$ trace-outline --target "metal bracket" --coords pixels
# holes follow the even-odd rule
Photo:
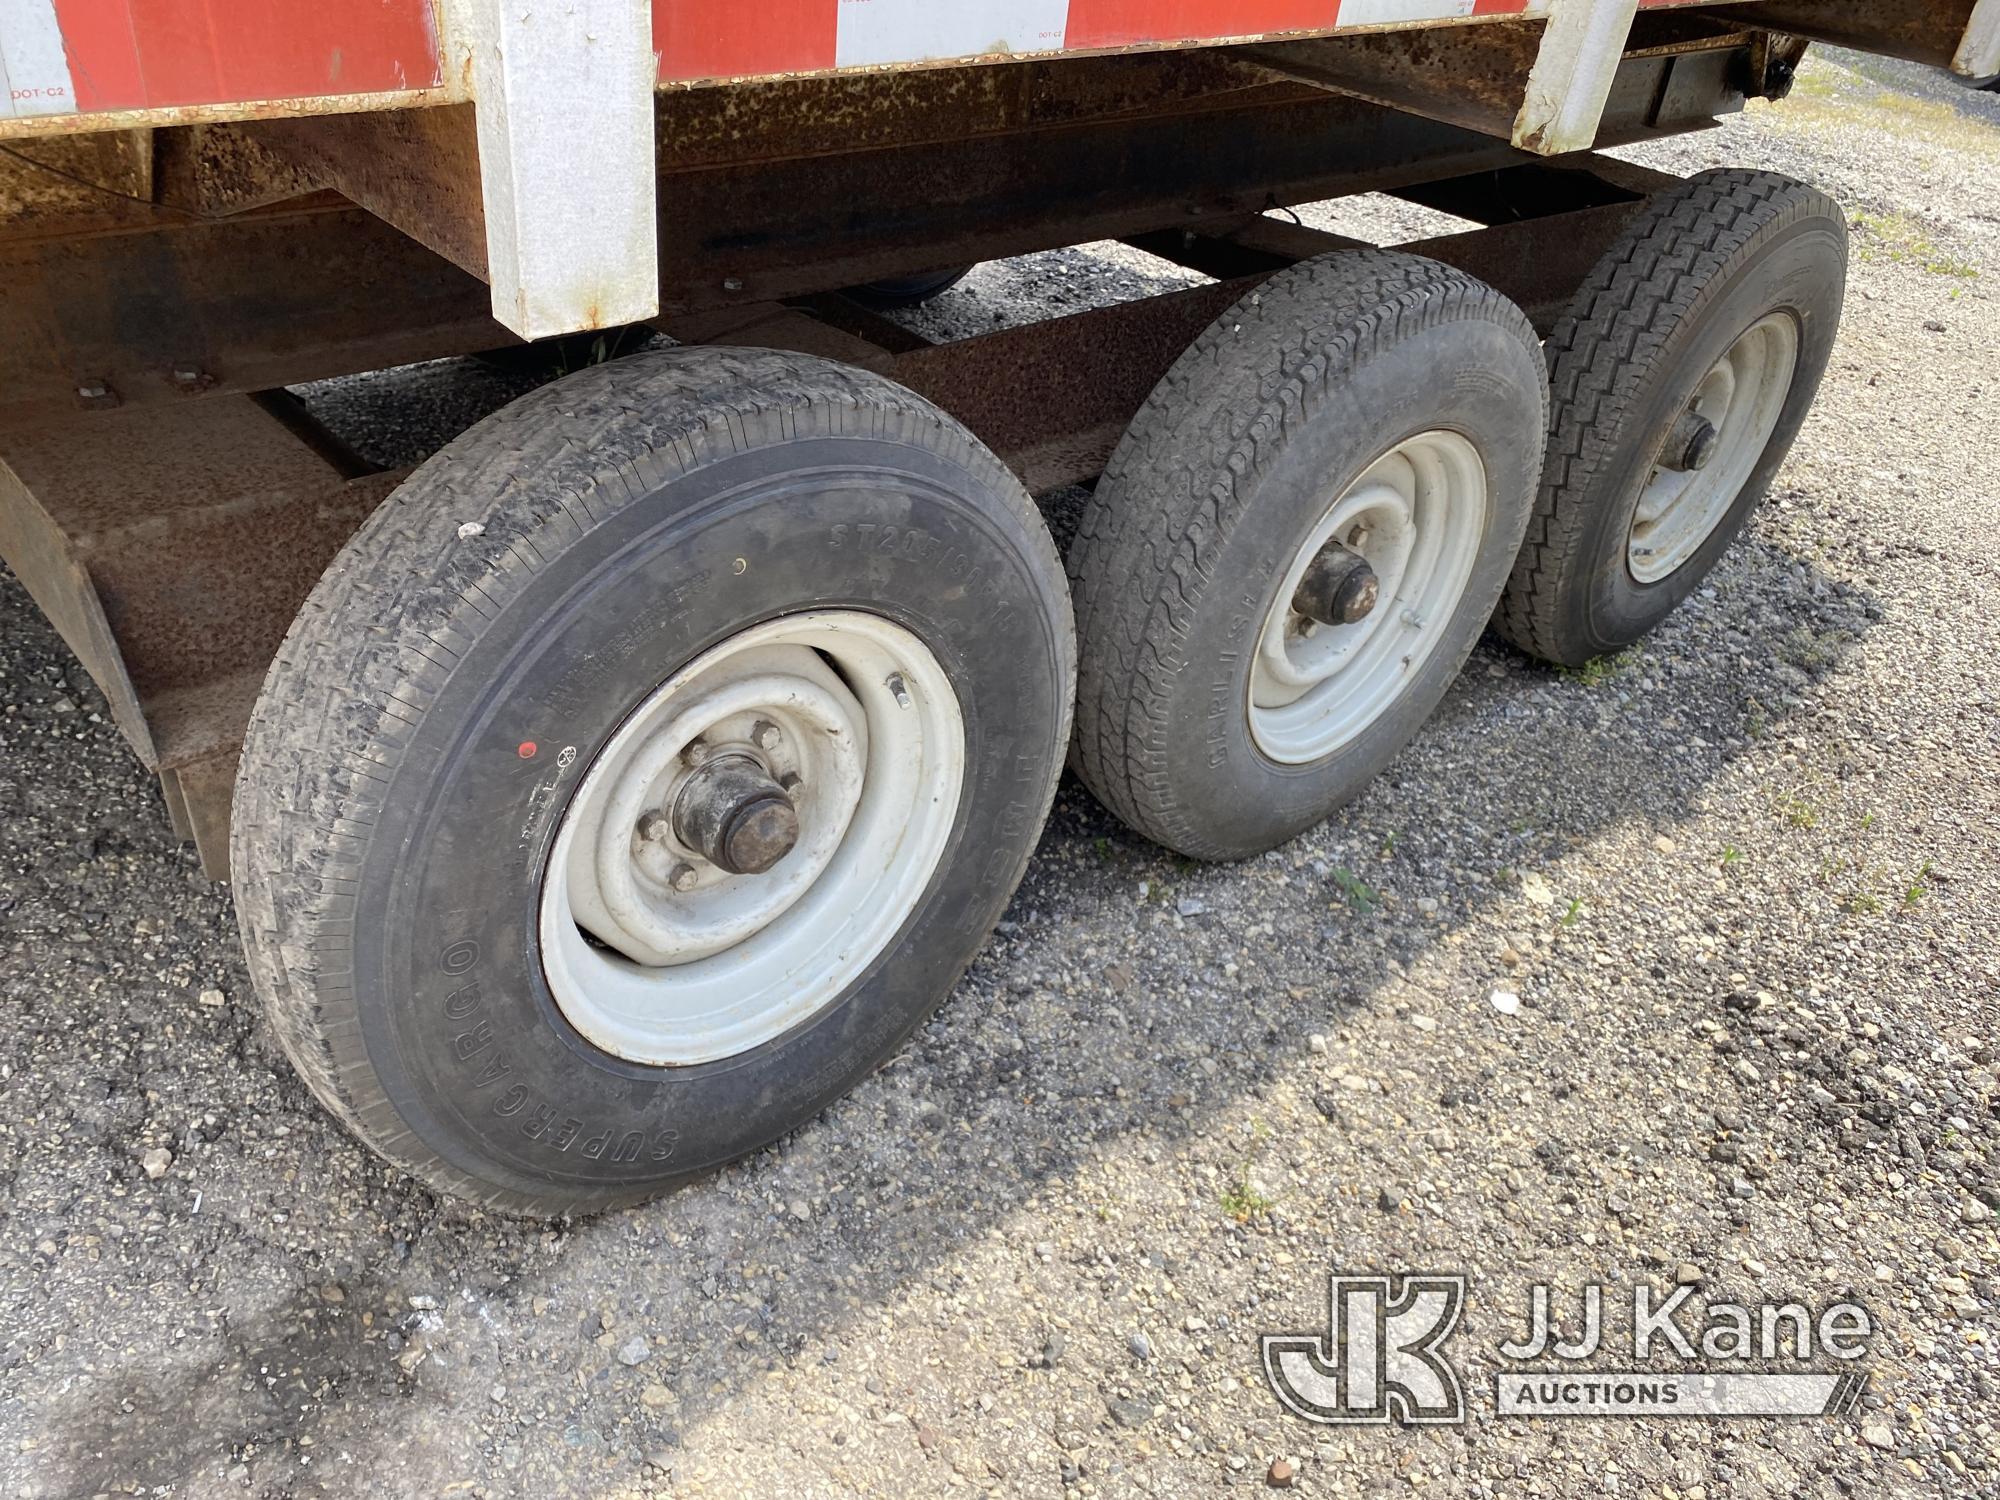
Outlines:
[[[1961,43],[1952,61],[1953,71],[1968,78],[1983,79],[2000,73],[2000,0],[1976,0]]]
[[[1636,16],[1638,0],[1548,0],[1546,22],[1539,53],[1528,78],[1526,95],[1513,127],[1512,144],[1540,155],[1557,155],[1587,149],[1593,144]]]
[[[656,66],[648,0],[450,0],[443,8],[448,49],[461,49],[472,80],[494,317],[525,340],[646,320],[659,310],[653,91]]]

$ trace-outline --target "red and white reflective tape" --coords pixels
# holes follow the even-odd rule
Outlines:
[[[655,0],[654,32],[662,82],[685,82],[1001,56],[1021,56],[1200,41],[1220,41],[1538,14],[1548,9],[1549,0],[952,0],[766,0],[753,11],[740,0]],[[1638,0],[1642,6],[1693,4],[1701,0]]]
[[[0,67],[8,87],[5,115],[19,116],[166,109],[182,106],[404,93],[434,87],[440,80],[441,56],[431,0],[59,0],[0,0]]]
[[[0,81],[7,85],[0,117],[166,109],[180,106],[387,96],[434,89],[446,81],[436,12],[454,0],[13,0],[0,0]],[[730,79],[978,58],[1243,39],[1541,13],[1551,0],[653,0],[652,34],[662,83]],[[1642,6],[1693,4],[1700,0],[1638,0]],[[523,4],[523,20],[533,21],[534,5]]]
[[[53,0],[6,0],[0,32],[0,115],[38,115],[72,113],[77,107]]]
[[[1518,15],[1543,9],[1547,0],[956,0],[766,0],[749,26],[741,0],[655,0],[655,37],[663,81],[688,81],[1013,55],[1257,37],[1381,25],[1408,25],[1489,15]]]

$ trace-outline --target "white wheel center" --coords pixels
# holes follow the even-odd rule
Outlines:
[[[558,829],[543,890],[539,923],[544,971],[564,1017],[595,1045],[630,1061],[686,1066],[735,1055],[784,1033],[831,1002],[872,963],[928,888],[955,819],[964,770],[964,727],[955,696],[937,660],[913,634],[879,617],[853,612],[815,612],[755,626],[706,653],[640,704],[588,769]],[[690,833],[687,806],[725,760],[795,812],[797,837],[762,873],[737,874],[713,861]]]
[[[1271,760],[1294,765],[1320,760],[1357,737],[1392,706],[1439,641],[1468,584],[1487,522],[1488,490],[1484,466],[1469,439],[1440,429],[1408,439],[1377,460],[1334,501],[1290,562],[1259,637],[1250,683],[1249,723],[1253,741]],[[1327,624],[1300,613],[1294,598],[1312,562],[1328,546],[1344,547],[1364,559],[1379,581],[1378,599],[1363,617],[1347,624]]]
[[[1628,571],[1639,584],[1658,582],[1677,571],[1697,553],[1730,511],[1770,443],[1790,394],[1799,356],[1799,329],[1790,313],[1770,314],[1748,329],[1699,383],[1688,410],[1714,427],[1712,451],[1701,468],[1674,468],[1675,455],[1663,454],[1637,503],[1628,539]]]

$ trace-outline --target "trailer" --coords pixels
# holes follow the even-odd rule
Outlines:
[[[1783,95],[1815,39],[1938,65],[1976,84],[2000,72],[2000,0],[575,0],[0,1],[0,552],[88,671],[208,872],[232,881],[250,971],[274,1029],[306,1082],[372,1149],[435,1188],[514,1213],[555,1214],[632,1202],[798,1126],[879,1064],[935,1007],[984,941],[1024,871],[1065,763],[1136,832],[1195,859],[1243,859],[1300,834],[1357,793],[1419,729],[1488,625],[1541,660],[1575,664],[1636,641],[1699,584],[1755,506],[1810,406],[1838,327],[1848,248],[1842,211],[1814,188],[1747,165],[1679,180],[1602,155]],[[484,420],[411,472],[373,472],[286,389],[329,377],[568,338],[583,365]],[[980,261],[1115,238],[1207,277],[1188,289],[936,344],[891,316]],[[1283,209],[1360,192],[1388,192],[1485,227],[1384,249],[1308,228]],[[1060,558],[1033,496],[1088,485],[1076,539]],[[602,361],[606,329],[664,332],[674,346]]]

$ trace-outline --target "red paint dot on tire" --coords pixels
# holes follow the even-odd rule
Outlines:
[[[517,753],[520,759],[529,759],[535,757],[538,748],[536,742],[529,740],[523,742],[518,746]]]

